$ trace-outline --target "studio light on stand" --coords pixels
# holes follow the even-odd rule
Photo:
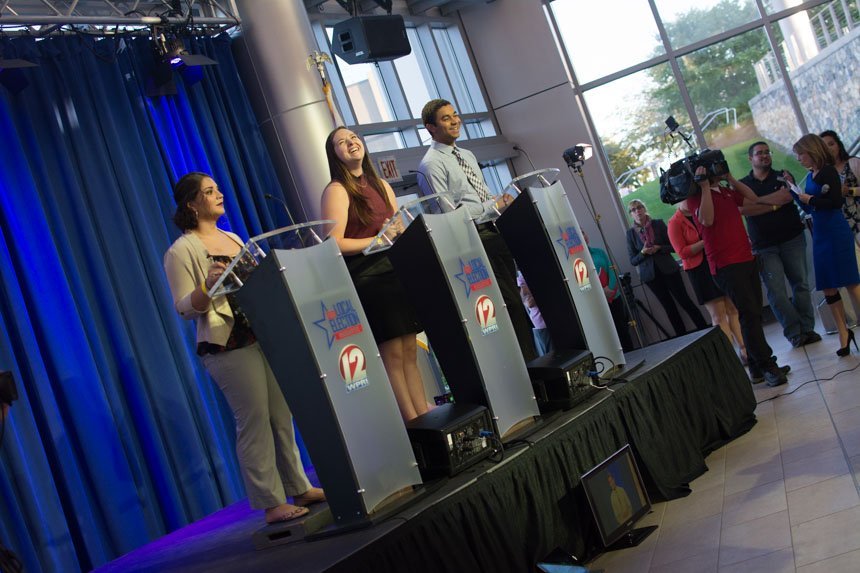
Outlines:
[[[574,182],[590,214],[596,225],[610,261],[610,270],[615,273],[617,282],[621,280],[616,259],[604,233],[601,222],[601,216],[597,211],[594,205],[584,177],[582,166],[593,154],[593,147],[586,143],[580,143],[563,151],[563,158],[573,176]],[[622,292],[621,298],[629,320],[628,324],[633,327],[640,347],[644,347],[644,339],[627,298]],[[573,174],[578,174],[578,178]]]

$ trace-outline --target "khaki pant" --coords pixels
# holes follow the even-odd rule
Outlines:
[[[259,345],[256,343],[250,346],[213,355],[202,356],[202,362],[223,393],[234,415],[237,435],[237,452],[243,479],[251,507],[258,510],[273,507],[285,503],[286,497],[305,493],[311,486],[304,472],[295,438],[291,414],[281,390]]]

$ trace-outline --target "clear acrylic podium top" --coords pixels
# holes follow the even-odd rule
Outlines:
[[[514,178],[506,187],[504,193],[510,190],[514,190],[518,195],[528,188],[543,187],[550,187],[557,181],[560,170],[556,168],[548,168],[530,172]]]
[[[482,215],[474,220],[476,224],[480,224],[496,220],[505,210],[525,189],[535,187],[549,187],[557,180],[560,169],[549,168],[528,173],[513,179],[503,190],[500,194],[483,203],[484,210]]]
[[[225,295],[238,291],[244,284],[236,272],[236,267],[241,264],[252,267],[257,267],[272,249],[297,249],[304,248],[322,243],[328,236],[328,230],[336,222],[332,220],[318,220],[280,228],[252,237],[245,243],[240,251],[231,261],[216,283],[209,289],[210,297]]]
[[[438,193],[420,197],[402,205],[382,228],[368,247],[361,252],[366,255],[387,250],[393,245],[399,235],[421,214],[441,214],[453,211],[457,208],[458,204],[450,193]]]

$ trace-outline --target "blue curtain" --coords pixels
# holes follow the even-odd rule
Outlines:
[[[162,255],[178,234],[170,219],[174,210],[171,188],[177,177],[190,170],[211,172],[226,196],[229,228],[245,237],[289,223],[276,207],[268,205],[263,193],[283,196],[233,60],[228,37],[193,40],[192,50],[216,60],[218,65],[205,67],[203,81],[189,86],[177,78],[178,95],[149,99],[142,93],[152,61],[147,39],[101,40],[73,37],[3,39],[5,57],[24,57],[40,64],[20,74],[30,85],[0,86],[0,370],[13,371],[21,399],[13,406],[0,453],[0,542],[19,554],[28,571],[87,571],[170,531],[202,517],[244,496],[233,448],[233,416],[194,355],[192,326],[176,316],[162,268]]]

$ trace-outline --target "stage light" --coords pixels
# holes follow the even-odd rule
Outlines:
[[[154,26],[152,30],[152,46],[154,65],[147,83],[147,96],[176,95],[176,88],[172,73],[177,70],[187,85],[192,85],[202,80],[203,76],[202,66],[211,65],[217,65],[216,61],[199,54],[191,54],[185,47],[181,38],[177,36],[175,30]]]
[[[575,167],[579,166],[587,160],[592,157],[593,151],[591,144],[580,143],[564,151],[563,158],[569,167]]]
[[[13,94],[19,93],[30,84],[21,70],[25,68],[36,67],[39,65],[27,60],[14,58],[10,59],[5,59],[0,56],[0,85],[3,85],[7,90]]]

